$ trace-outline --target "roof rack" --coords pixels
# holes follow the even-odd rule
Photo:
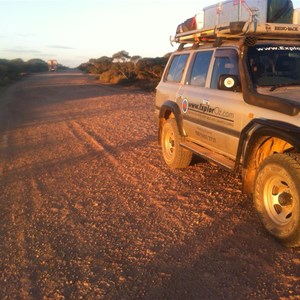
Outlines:
[[[174,42],[182,44],[197,44],[205,42],[213,42],[219,39],[241,39],[247,37],[253,37],[257,39],[288,40],[296,40],[300,41],[300,24],[292,24],[270,23],[258,23],[254,21],[242,21],[238,22],[232,22],[225,26],[216,26],[213,28],[204,28],[177,33],[175,36],[170,38],[171,45]]]

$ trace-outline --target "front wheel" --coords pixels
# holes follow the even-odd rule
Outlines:
[[[266,229],[274,236],[288,246],[300,246],[300,154],[275,154],[265,159],[258,169],[255,181],[254,192],[254,203],[261,220]]]
[[[192,153],[180,146],[180,142],[183,140],[179,132],[176,121],[175,119],[168,119],[165,123],[162,129],[162,151],[164,159],[168,166],[172,168],[183,168],[187,167],[190,163],[192,158]]]

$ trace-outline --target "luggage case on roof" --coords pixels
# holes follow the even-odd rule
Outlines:
[[[179,33],[185,32],[202,28],[202,15],[201,17],[201,21],[198,20],[198,16],[200,15],[195,15],[197,16],[188,19],[182,23],[178,25],[177,29],[176,30],[176,34]]]
[[[258,23],[292,23],[293,17],[293,5],[291,0],[229,0],[213,5],[204,8],[204,28],[209,28],[217,26],[227,25],[231,22],[242,21],[251,21],[251,12],[255,13]]]
[[[197,29],[196,23],[196,19],[193,17],[194,18],[190,18],[185,21],[179,25],[178,26],[176,32],[176,33],[180,33],[193,30]]]

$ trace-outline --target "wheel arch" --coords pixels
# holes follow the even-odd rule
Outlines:
[[[179,132],[181,136],[185,136],[185,134],[183,128],[183,119],[180,108],[179,107],[176,102],[170,100],[166,100],[168,101],[164,102],[160,109],[159,114],[159,124],[158,141],[160,145],[161,143],[161,136],[162,128],[165,122],[170,118],[175,118],[178,128]]]
[[[294,125],[279,121],[255,119],[249,123],[243,131],[241,135],[242,146],[240,148],[240,156],[243,156],[242,170],[243,180],[243,193],[252,194],[256,171],[262,161],[269,156],[276,153],[295,152],[300,152],[300,128]]]

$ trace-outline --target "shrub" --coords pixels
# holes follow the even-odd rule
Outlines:
[[[102,82],[116,84],[134,84],[142,88],[149,90],[154,90],[161,77],[169,56],[169,53],[163,57],[149,58],[142,58],[139,56],[129,56],[128,52],[122,50],[113,55],[111,58],[104,56],[97,59],[90,59],[88,63],[81,64],[79,67],[82,71],[95,74],[100,74],[99,78]]]

